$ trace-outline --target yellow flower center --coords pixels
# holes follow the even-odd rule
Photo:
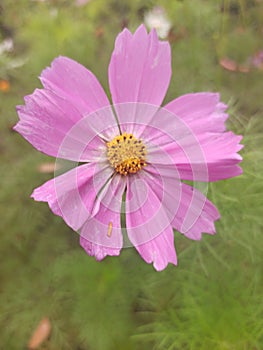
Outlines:
[[[141,170],[146,164],[146,150],[144,145],[140,139],[139,140],[132,134],[124,133],[117,136],[111,141],[107,143],[107,156],[110,163],[113,168],[115,168],[115,171],[122,175],[126,176],[129,174],[134,174]]]

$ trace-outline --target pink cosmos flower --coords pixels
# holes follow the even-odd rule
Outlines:
[[[33,94],[25,97],[25,105],[16,107],[20,120],[14,128],[37,149],[51,156],[76,162],[76,166],[34,190],[32,196],[35,200],[47,202],[54,214],[61,216],[70,227],[80,233],[80,243],[87,253],[100,261],[107,256],[119,255],[124,243],[122,221],[131,243],[147,263],[153,263],[155,270],[163,270],[168,263],[177,264],[173,227],[191,239],[200,240],[203,233],[215,234],[214,222],[219,219],[219,212],[200,190],[181,181],[190,180],[195,183],[221,180],[239,175],[242,171],[238,164],[242,158],[237,152],[243,147],[239,144],[241,138],[226,130],[225,123],[228,116],[225,112],[227,106],[221,102],[218,94],[208,92],[187,94],[172,101],[161,108],[171,77],[171,56],[169,43],[158,40],[155,30],[148,33],[142,24],[133,35],[127,28],[118,35],[109,66],[109,82],[112,105],[95,76],[80,64],[66,57],[57,57],[51,66],[43,71],[40,78],[44,89],[36,89]]]

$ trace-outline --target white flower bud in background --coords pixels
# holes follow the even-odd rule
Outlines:
[[[0,43],[0,55],[4,53],[5,52],[11,52],[14,48],[14,46],[12,38],[8,38],[6,39],[1,42]]]
[[[165,11],[162,7],[156,6],[153,9],[145,13],[144,17],[144,21],[146,25],[149,29],[156,29],[159,38],[163,39],[167,37],[171,28],[172,24],[169,20]]]

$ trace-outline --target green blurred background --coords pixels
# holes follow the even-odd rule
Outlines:
[[[51,325],[51,333],[38,348],[53,350],[67,349],[86,350],[148,349],[187,350],[263,350],[263,234],[262,230],[263,186],[262,138],[263,126],[263,62],[254,62],[263,48],[263,0],[129,0],[94,0],[86,1],[52,0],[48,1],[0,0],[0,146],[1,178],[0,189],[0,260],[0,350],[27,349],[29,340],[40,321],[47,316]],[[125,249],[119,257],[108,257],[100,264],[84,253],[78,242],[79,236],[70,230],[60,218],[53,215],[46,204],[33,202],[29,197],[33,189],[52,177],[53,159],[38,152],[11,129],[17,120],[15,105],[23,103],[23,96],[29,94],[40,85],[38,78],[42,70],[58,55],[66,55],[80,62],[94,72],[108,93],[107,70],[116,35],[126,26],[133,31],[151,13],[158,14],[157,23],[161,26],[168,21],[169,33],[160,34],[171,42],[173,74],[166,102],[184,93],[196,91],[220,91],[223,101],[229,104],[230,119],[228,125],[233,131],[244,135],[243,164],[244,174],[238,178],[211,184],[208,196],[219,208],[222,218],[216,225],[218,234],[212,237],[205,234],[200,242],[190,241],[175,231],[175,241],[179,262],[178,267],[170,266],[163,272],[157,273],[152,266],[144,263],[134,249]]]

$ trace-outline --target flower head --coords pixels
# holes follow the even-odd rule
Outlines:
[[[126,28],[118,35],[109,66],[109,81],[112,104],[94,75],[80,64],[66,57],[57,57],[50,66],[41,73],[42,89],[35,90],[33,94],[25,97],[25,105],[16,108],[20,119],[15,129],[37,149],[49,155],[76,162],[75,167],[34,190],[32,197],[38,201],[47,201],[54,214],[61,216],[70,227],[80,233],[80,243],[87,253],[100,261],[108,255],[119,255],[124,244],[121,223],[121,216],[125,217],[125,225],[130,242],[147,263],[153,263],[156,270],[162,270],[170,263],[177,264],[174,242],[173,227],[191,239],[200,240],[203,232],[215,234],[214,222],[220,218],[216,208],[201,191],[186,184],[180,180],[207,182],[238,176],[242,171],[238,165],[242,158],[236,153],[243,147],[239,144],[241,137],[226,131],[225,122],[228,116],[225,112],[227,106],[220,101],[218,94],[208,92],[187,94],[176,99],[161,108],[171,78],[171,57],[169,43],[159,41],[155,29],[148,34],[143,24],[133,34]]]

